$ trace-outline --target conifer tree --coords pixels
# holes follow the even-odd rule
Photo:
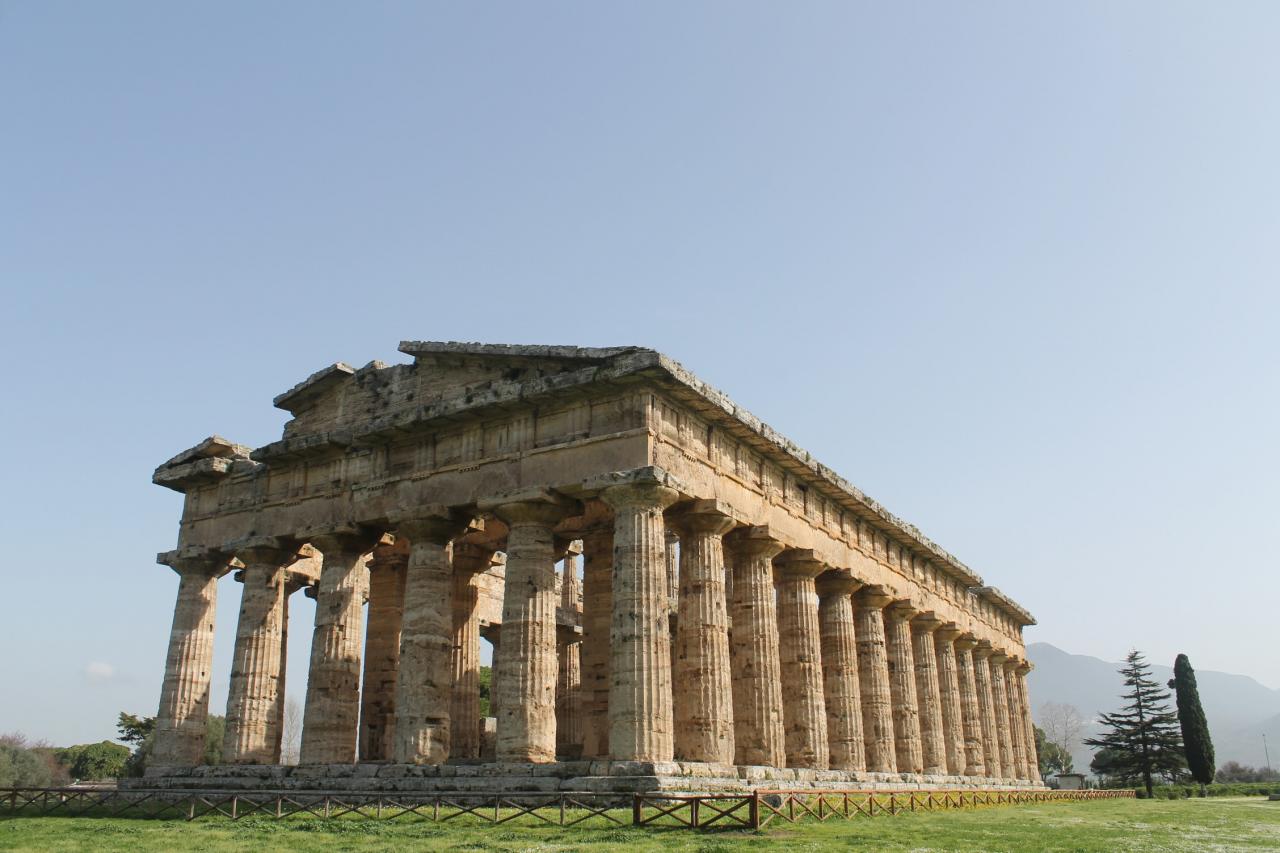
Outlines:
[[[1194,671],[1186,654],[1178,654],[1174,668],[1174,677],[1167,685],[1175,690],[1178,718],[1180,723],[1186,761],[1193,779],[1199,783],[1201,796],[1205,796],[1205,786],[1214,780],[1215,772],[1215,762],[1214,749],[1200,700]]]
[[[1177,718],[1169,707],[1169,694],[1150,678],[1149,666],[1139,651],[1130,652],[1120,670],[1126,689],[1121,698],[1126,702],[1122,710],[1110,714],[1102,713],[1099,718],[1106,730],[1098,737],[1084,740],[1087,745],[1110,751],[1109,773],[1126,784],[1142,782],[1149,798],[1152,794],[1154,777],[1158,775],[1173,778],[1186,767]]]

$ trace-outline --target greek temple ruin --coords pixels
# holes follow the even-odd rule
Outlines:
[[[213,436],[159,466],[153,481],[185,495],[177,547],[157,557],[179,577],[151,763],[140,786],[392,790],[730,791],[760,786],[899,789],[1039,787],[1022,630],[1035,622],[1027,611],[929,539],[670,358],[646,349],[402,342],[413,363],[327,366],[273,401],[291,415],[281,440],[253,449]],[[227,702],[223,765],[201,766],[209,707],[218,581],[229,572],[242,584]],[[290,598],[301,589],[316,602],[298,765],[281,765],[286,657]],[[491,716],[481,718],[481,637],[493,644]]]

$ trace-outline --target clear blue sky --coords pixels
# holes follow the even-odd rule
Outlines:
[[[270,398],[330,362],[397,361],[399,339],[642,345],[668,352],[926,532],[1038,615],[1027,638],[1114,660],[1136,645],[1163,663],[1185,650],[1198,667],[1241,672],[1280,688],[1273,629],[1280,609],[1277,373],[1280,248],[1280,7],[1273,3],[719,3],[569,4],[0,2],[0,348],[6,367],[3,439],[0,727],[63,743],[110,737],[118,710],[155,713],[176,579],[153,555],[174,545],[181,497],[148,483],[154,466],[213,432],[253,446],[276,439],[286,416]],[[223,582],[213,708],[224,705],[239,587]],[[289,692],[301,696],[312,605],[296,600]]]

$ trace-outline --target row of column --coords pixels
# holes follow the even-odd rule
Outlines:
[[[502,761],[547,762],[579,745],[583,757],[651,761],[685,760],[729,764],[1038,779],[1025,681],[1026,666],[876,588],[831,571],[810,552],[785,548],[762,528],[740,528],[712,502],[698,501],[668,519],[680,542],[675,643],[670,630],[671,585],[664,513],[678,493],[655,482],[608,487],[601,495],[614,517],[583,532],[583,644],[557,641],[555,562],[565,553],[552,530],[572,509],[550,492],[486,506],[509,526],[501,641],[495,648],[492,701],[497,722],[496,757]],[[302,763],[380,760],[425,764],[480,756],[478,597],[474,577],[489,566],[494,552],[456,539],[467,527],[464,517],[439,507],[394,520],[396,534],[410,542],[407,554],[375,554],[366,576],[360,565],[374,541],[362,530],[335,530],[310,540],[323,554],[301,749]],[[279,761],[290,550],[266,540],[237,550],[246,570],[227,717],[226,761],[247,763]],[[198,764],[208,700],[215,581],[226,565],[210,558],[173,559],[181,579],[157,728],[156,764]],[[360,692],[362,605],[367,593],[371,613]],[[576,569],[567,565],[562,595],[576,599]]]

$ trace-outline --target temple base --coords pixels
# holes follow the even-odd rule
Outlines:
[[[208,790],[335,791],[369,793],[390,792],[572,792],[630,793],[657,792],[704,793],[735,793],[760,789],[783,790],[1044,790],[1042,782],[978,777],[938,776],[725,765],[688,762],[564,761],[545,764],[509,763],[448,763],[441,765],[416,765],[377,763],[287,766],[279,765],[233,765],[148,768],[145,778],[120,780],[120,787],[132,790]]]

